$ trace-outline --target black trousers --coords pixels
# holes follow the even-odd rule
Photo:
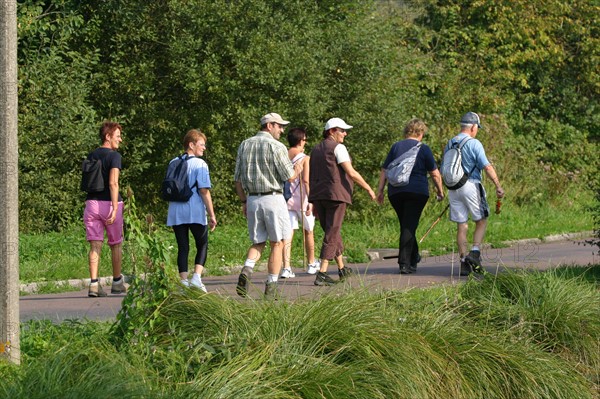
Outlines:
[[[416,232],[422,212],[428,200],[428,196],[412,193],[399,193],[389,197],[389,200],[395,211],[398,217],[400,228],[398,263],[401,266],[416,266],[417,264],[419,251],[416,236]]]
[[[184,224],[172,226],[174,231],[178,247],[178,253],[177,262],[179,273],[188,272],[189,238],[189,232],[191,231],[194,238],[197,251],[195,258],[195,263],[204,266],[207,258],[208,240],[208,230],[207,226],[200,224]]]

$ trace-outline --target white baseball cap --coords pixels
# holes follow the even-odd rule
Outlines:
[[[327,121],[325,125],[324,130],[328,130],[334,128],[340,128],[345,130],[353,128],[353,126],[347,124],[340,118],[332,118]]]
[[[276,123],[282,125],[287,125],[291,122],[283,120],[281,116],[277,113],[270,113],[263,116],[260,121],[261,125],[265,125],[268,123]]]

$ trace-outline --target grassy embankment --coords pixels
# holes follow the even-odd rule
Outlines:
[[[107,323],[68,321],[56,326],[48,321],[33,321],[22,325],[21,343],[22,365],[18,367],[0,364],[0,397],[13,398],[61,397],[182,398],[352,398],[489,399],[600,398],[600,267],[591,268],[571,268],[545,272],[509,272],[453,287],[372,293],[362,288],[358,278],[327,291],[326,295],[296,302],[240,301],[192,290],[181,293],[174,290],[158,302],[143,302],[136,313],[150,315],[144,322],[127,325],[129,336]]]

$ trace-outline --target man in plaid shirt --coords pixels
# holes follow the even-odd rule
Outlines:
[[[248,250],[247,257],[239,277],[236,290],[239,296],[247,296],[249,284],[254,267],[258,261],[268,238],[271,249],[268,262],[268,277],[265,287],[265,297],[273,297],[277,296],[277,282],[282,263],[284,240],[291,238],[292,232],[285,200],[283,194],[283,181],[294,181],[301,171],[301,164],[296,171],[288,157],[287,148],[278,140],[288,123],[278,113],[269,113],[261,118],[261,130],[254,136],[243,141],[238,149],[234,176],[236,191],[243,205],[243,212],[247,219],[249,235],[252,243]]]

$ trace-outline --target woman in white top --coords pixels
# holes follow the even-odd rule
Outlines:
[[[208,166],[205,161],[200,158],[206,149],[206,136],[199,130],[193,129],[188,131],[182,142],[188,156],[187,165],[188,183],[194,193],[187,202],[169,202],[167,225],[172,227],[177,241],[178,249],[178,255],[177,262],[182,285],[194,287],[206,292],[206,289],[200,278],[206,261],[208,245],[208,228],[213,231],[217,224],[210,192],[211,184]],[[191,231],[195,241],[197,252],[195,258],[195,266],[192,279],[188,282],[189,232]],[[176,157],[172,162],[180,157]]]
[[[304,153],[304,150],[307,139],[307,135],[305,130],[301,128],[293,128],[289,130],[287,138],[289,145],[288,155],[293,164],[302,163],[303,173],[291,183],[291,188],[292,196],[287,202],[288,211],[292,228],[292,236],[284,245],[283,269],[281,274],[281,278],[290,278],[295,277],[290,265],[291,257],[291,248],[294,230],[299,229],[299,221],[303,224],[304,244],[304,249],[307,257],[309,270],[318,270],[319,264],[315,261],[314,250],[314,236],[313,232],[315,223],[315,218],[312,212],[312,204],[308,204],[309,182],[309,175],[310,171],[309,164],[310,157]]]

